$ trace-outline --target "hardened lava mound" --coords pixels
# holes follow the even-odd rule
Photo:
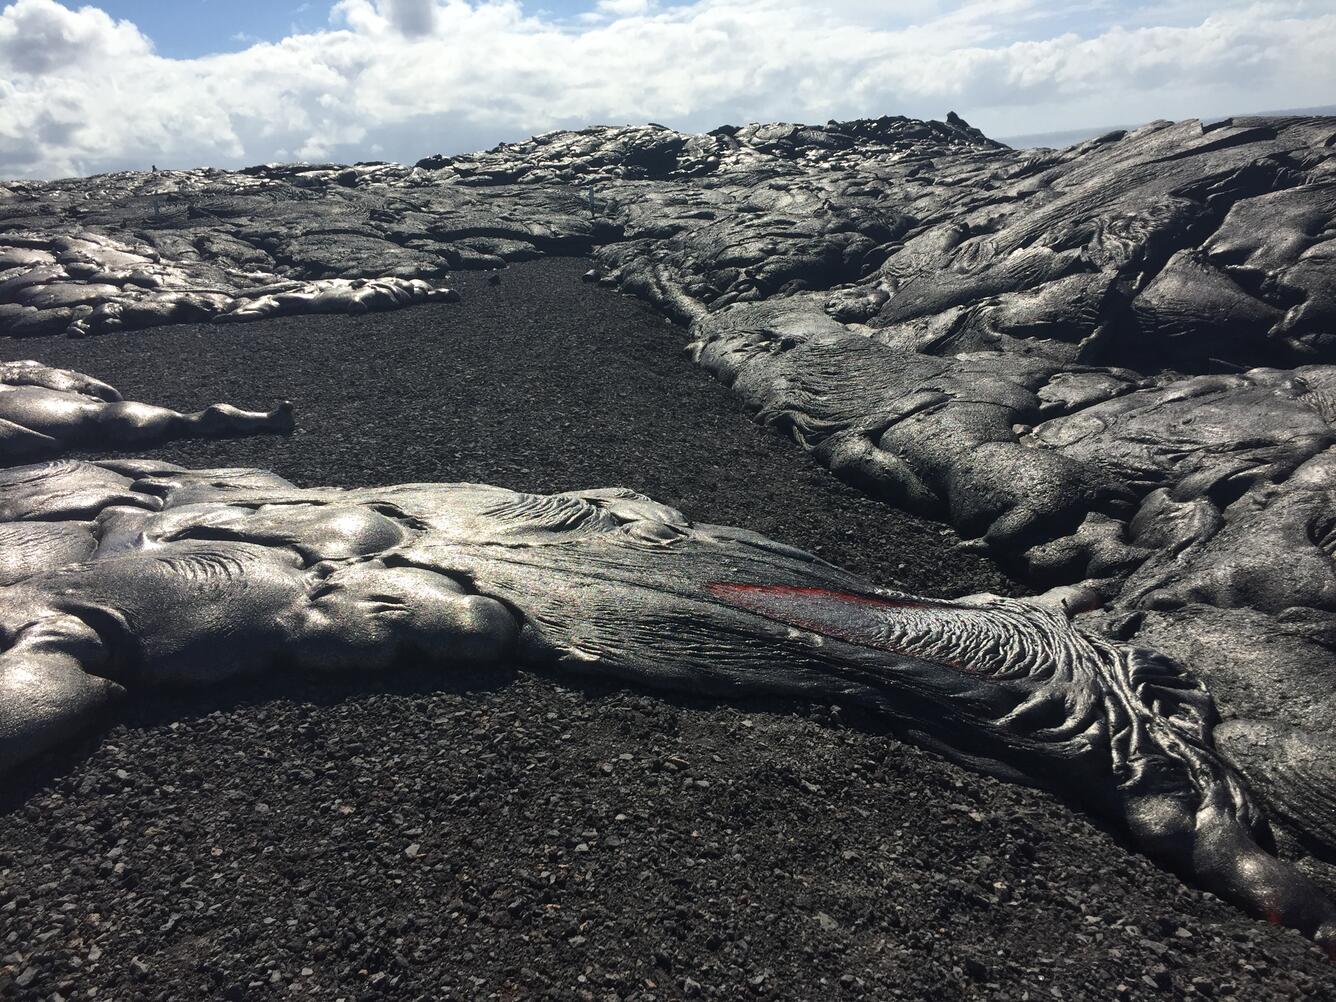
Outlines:
[[[1219,706],[1210,760],[1243,782],[1289,833],[1327,862],[1336,857],[1336,741],[1336,227],[1336,119],[1283,117],[1155,123],[1060,150],[1010,151],[951,115],[944,123],[892,118],[822,125],[754,125],[689,136],[655,126],[558,132],[470,156],[428,158],[415,165],[268,165],[241,171],[179,171],[0,185],[0,333],[92,335],[190,320],[246,319],[282,313],[384,309],[445,297],[445,273],[561,254],[592,255],[590,278],[644,298],[680,325],[696,361],[732,388],[763,422],[789,434],[838,476],[894,506],[943,519],[1034,588],[1080,586],[1082,635],[1117,649],[1153,649],[1185,666]]]
[[[1059,597],[1044,603],[980,596],[949,602],[888,592],[805,553],[744,530],[692,523],[684,514],[623,488],[538,496],[473,484],[301,490],[261,470],[190,470],[154,462],[118,461],[100,464],[62,462],[17,468],[4,475],[5,588],[0,593],[0,767],[10,768],[82,728],[113,696],[145,687],[215,685],[235,677],[295,669],[376,671],[410,655],[449,670],[473,665],[544,664],[641,685],[734,697],[759,693],[859,704],[896,720],[922,741],[988,771],[1046,782],[1118,823],[1143,850],[1260,916],[1297,928],[1336,950],[1336,908],[1314,884],[1261,848],[1270,835],[1237,774],[1213,752],[1214,707],[1205,689],[1177,666],[1152,652],[1110,644],[1070,627]]]
[[[0,466],[57,454],[76,448],[135,448],[179,437],[240,435],[289,432],[294,428],[293,409],[288,401],[266,412],[246,411],[228,404],[215,404],[198,413],[183,413],[151,404],[124,400],[113,386],[81,373],[50,367],[32,360],[0,362]]]

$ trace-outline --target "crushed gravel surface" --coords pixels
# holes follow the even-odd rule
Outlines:
[[[559,491],[598,486],[627,486],[681,508],[698,521],[744,525],[866,574],[881,583],[942,595],[1017,589],[986,560],[963,551],[942,559],[959,538],[946,526],[901,514],[845,485],[807,458],[792,441],[753,423],[730,391],[688,360],[685,334],[641,302],[580,281],[589,263],[578,259],[548,259],[516,265],[499,274],[463,273],[451,280],[464,301],[361,316],[306,316],[235,325],[186,325],[79,340],[60,338],[0,340],[0,359],[33,358],[105,379],[127,398],[191,411],[219,401],[261,410],[284,398],[294,401],[298,429],[293,435],[181,442],[122,454],[100,450],[86,456],[140,455],[196,466],[259,466],[307,486],[477,481],[519,490]]]
[[[571,682],[544,674],[439,673],[410,666],[378,678],[273,678],[217,691],[141,696],[98,734],[43,761],[0,794],[0,998],[21,1000],[516,999],[1283,999],[1336,996],[1336,969],[1296,933],[1257,923],[1126,851],[1115,836],[1047,794],[995,781],[898,742],[874,721],[832,709],[771,702],[727,706]],[[727,393],[683,357],[683,335],[636,302],[579,282],[584,263],[550,259],[458,281],[464,302],[359,318],[309,317],[230,327],[188,326],[81,341],[0,342],[0,356],[70,366],[116,384],[127,397],[192,409],[217,400],[258,407],[291,397],[301,429],[291,437],[185,442],[141,453],[193,465],[260,465],[307,485],[470,479],[537,491],[624,483],[705,519],[745,525],[863,571],[884,584],[937,594],[1019,589],[940,526],[896,513],[840,485],[778,436],[751,423]]]

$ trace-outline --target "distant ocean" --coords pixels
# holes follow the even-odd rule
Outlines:
[[[1123,124],[1079,129],[996,137],[1000,141],[1014,148],[1062,148],[1118,130],[1131,130],[1137,125]],[[1257,112],[1237,113],[1240,117],[1247,115],[1336,115],[1336,104],[1301,108],[1296,108]],[[1221,120],[1229,116],[1217,116],[1202,119],[1208,122]]]

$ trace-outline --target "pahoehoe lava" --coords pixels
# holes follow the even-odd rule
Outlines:
[[[1058,151],[1011,152],[952,116],[945,123],[893,119],[809,126],[744,126],[691,137],[655,127],[557,133],[472,156],[428,159],[416,165],[280,166],[4,185],[0,190],[0,324],[8,334],[101,334],[188,320],[247,319],[302,312],[361,312],[455,297],[434,282],[451,269],[495,267],[553,254],[592,253],[591,279],[634,293],[688,328],[693,356],[757,414],[850,484],[908,511],[943,518],[1032,587],[1077,585],[1102,606],[1077,617],[1084,634],[1168,653],[1205,684],[1224,716],[1213,737],[1223,770],[1238,774],[1286,831],[1326,861],[1336,853],[1336,746],[1333,742],[1336,482],[1336,291],[1336,121],[1320,118],[1232,119],[1210,125],[1160,122]],[[165,194],[166,213],[145,211]]]
[[[32,360],[0,363],[0,464],[56,454],[78,447],[122,448],[154,444],[175,437],[241,435],[266,432],[287,433],[293,429],[292,407],[287,401],[268,412],[245,411],[228,404],[215,404],[197,413],[182,413],[150,404],[123,400],[116,388],[84,374],[46,366]]]
[[[1336,908],[1314,884],[1258,846],[1270,836],[1238,776],[1213,753],[1214,706],[1201,684],[1153,651],[1115,646],[1069,627],[1061,603],[979,596],[946,602],[880,591],[863,579],[751,531],[692,522],[680,512],[621,487],[540,496],[473,484],[302,490],[263,470],[192,470],[151,461],[121,460],[95,464],[63,461],[11,469],[2,478],[9,587],[0,593],[0,769],[11,769],[83,727],[113,696],[149,686],[204,686],[277,670],[381,670],[409,656],[451,668],[521,662],[654,687],[723,696],[784,695],[867,706],[912,727],[921,740],[993,772],[1045,780],[1121,823],[1137,846],[1257,915],[1300,929],[1336,953]]]

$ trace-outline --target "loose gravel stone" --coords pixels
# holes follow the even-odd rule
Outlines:
[[[0,998],[35,999],[621,999],[1109,999],[1286,999],[1336,994],[1334,969],[1299,935],[1257,923],[1127,851],[1114,837],[1052,797],[955,767],[849,712],[768,702],[723,706],[517,673],[443,675],[411,667],[376,678],[277,678],[215,693],[159,694],[129,709],[105,731],[17,778],[0,805]],[[755,426],[680,353],[681,334],[635,303],[578,281],[584,262],[546,261],[511,268],[498,286],[466,275],[463,303],[360,318],[306,317],[231,328],[178,327],[137,335],[139,348],[192,361],[147,372],[120,337],[22,344],[23,352],[115,382],[128,392],[178,407],[208,396],[248,403],[290,388],[301,428],[294,440],[259,439],[179,443],[151,454],[191,465],[260,465],[308,484],[472,479],[539,491],[622,482],[711,519],[750,526],[910,590],[947,594],[1013,587],[983,559],[953,550],[950,532],[867,501],[801,460],[788,443]]]

